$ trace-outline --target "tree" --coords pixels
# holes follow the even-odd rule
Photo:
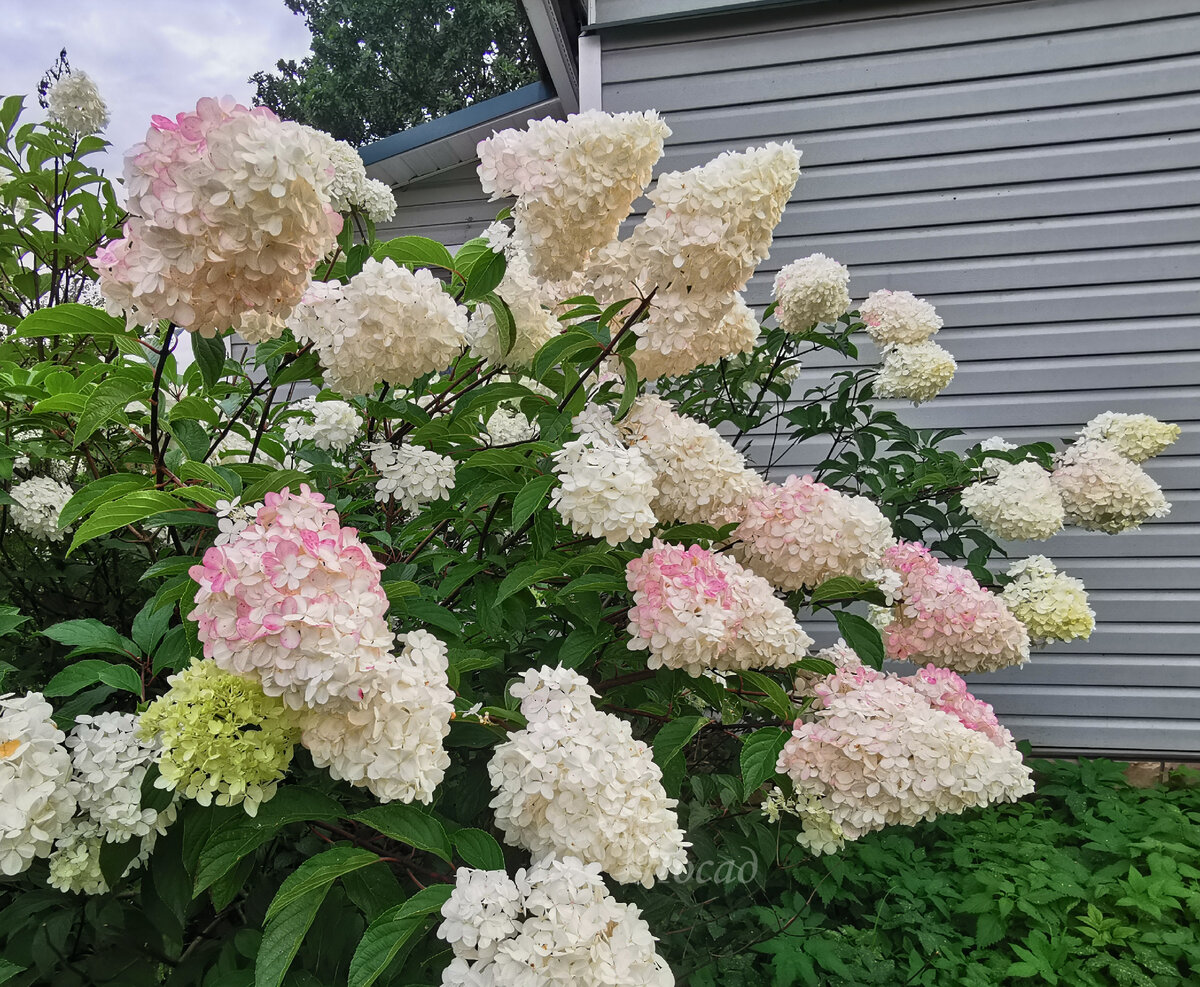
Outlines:
[[[525,13],[519,0],[473,0],[466,4],[448,0],[283,0],[291,11],[304,17],[312,35],[312,54],[301,62],[280,59],[276,72],[257,72],[250,78],[257,88],[255,100],[283,116],[330,132],[337,138],[358,145],[387,136],[537,80],[540,74],[540,62]]]

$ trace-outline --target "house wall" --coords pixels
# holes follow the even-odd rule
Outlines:
[[[796,258],[820,250],[850,265],[855,299],[879,288],[905,288],[934,302],[947,325],[937,339],[955,354],[961,368],[952,386],[934,402],[902,415],[913,426],[963,428],[969,441],[999,433],[1013,442],[1066,437],[1099,411],[1145,412],[1183,425],[1182,440],[1148,467],[1175,506],[1170,517],[1117,537],[1072,530],[1049,541],[1013,546],[1012,554],[1048,553],[1088,585],[1099,626],[1089,641],[1038,651],[1031,665],[972,683],[1017,736],[1042,749],[1170,755],[1200,749],[1200,321],[1200,72],[1200,10],[1194,0],[950,0],[909,3],[743,4],[738,10],[678,18],[680,3],[595,0],[601,80],[581,79],[609,111],[659,109],[673,130],[662,169],[690,168],[729,147],[790,138],[803,151],[802,174],[768,260],[747,289],[751,304],[766,305],[774,272]],[[808,448],[784,465],[797,473],[821,458],[821,449]],[[603,28],[636,10],[670,19]],[[826,380],[830,368],[813,359],[806,381]],[[817,627],[819,641],[833,636],[829,625]]]

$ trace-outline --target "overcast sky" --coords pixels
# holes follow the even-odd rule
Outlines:
[[[26,106],[41,112],[36,105],[36,86],[63,46],[74,69],[83,69],[94,79],[109,107],[111,122],[104,136],[114,144],[103,167],[113,177],[119,177],[123,152],[143,138],[153,113],[169,116],[194,107],[199,97],[230,95],[248,103],[253,88],[246,80],[254,71],[273,68],[278,58],[300,58],[309,52],[309,35],[302,18],[290,12],[280,0],[0,0],[0,94],[27,94]]]

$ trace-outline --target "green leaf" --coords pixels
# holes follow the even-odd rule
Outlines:
[[[15,606],[4,605],[0,605],[0,637],[9,634],[22,624],[31,619],[29,616],[22,615]]]
[[[848,576],[837,576],[822,583],[813,590],[810,599],[810,603],[816,603],[834,599],[856,598],[862,594],[875,589],[875,583],[867,582]]]
[[[155,611],[153,598],[148,601],[134,618],[131,630],[133,640],[144,654],[151,654],[165,635],[172,616],[172,610],[165,608]]]
[[[682,716],[663,726],[653,740],[653,758],[660,767],[664,767],[680,755],[687,744],[709,720],[702,716]]]
[[[454,268],[454,260],[447,248],[437,241],[422,236],[407,236],[376,243],[373,248],[373,256],[380,261],[388,257],[398,264],[410,267],[437,267],[449,270]]]
[[[766,780],[775,775],[778,756],[789,736],[788,731],[775,727],[767,727],[754,732],[744,739],[740,757],[740,762],[744,788],[744,797],[748,799],[753,792]]]
[[[22,338],[41,337],[75,334],[110,335],[126,336],[130,334],[124,321],[109,315],[101,309],[78,303],[65,303],[53,307],[38,310],[25,317],[17,327],[15,335]]]
[[[516,328],[513,316],[504,300],[493,292],[489,291],[484,297],[483,301],[491,308],[496,325],[499,341],[500,357],[506,356],[512,348],[515,341]]]
[[[418,584],[409,580],[397,580],[383,583],[381,586],[391,605],[395,605],[396,601],[415,596],[420,596],[421,591]]]
[[[17,974],[26,970],[26,967],[20,966],[0,957],[0,984],[6,983]]]
[[[45,636],[60,643],[69,645],[78,650],[86,649],[91,652],[99,652],[123,655],[136,655],[139,649],[133,642],[102,622],[93,618],[85,618],[60,622],[42,632]]]
[[[505,864],[502,849],[494,837],[482,830],[475,828],[463,828],[451,834],[453,846],[465,863],[471,867],[486,870],[504,870]]]
[[[74,434],[73,448],[77,448],[102,425],[119,414],[123,414],[124,409],[135,397],[143,394],[147,390],[143,382],[125,377],[111,377],[98,384],[88,397]]]
[[[144,489],[153,485],[152,479],[147,475],[128,473],[115,473],[98,478],[75,493],[67,502],[60,513],[59,522],[62,526],[69,526],[103,502],[116,499],[135,490]]]
[[[84,395],[72,392],[66,392],[53,395],[37,402],[33,408],[34,413],[63,412],[77,414],[81,414],[86,407],[86,399]]]
[[[863,617],[847,612],[836,612],[835,617],[841,635],[864,663],[877,670],[882,670],[885,654],[884,644],[879,630]]]
[[[768,676],[760,672],[749,670],[744,670],[737,673],[745,683],[749,684],[753,689],[765,693],[764,697],[753,697],[764,706],[784,720],[793,719],[796,715],[796,711],[784,688]]]
[[[437,855],[447,862],[451,862],[451,844],[442,824],[425,812],[410,804],[394,802],[368,809],[353,816],[354,820],[365,824],[391,838]]]
[[[141,680],[136,670],[130,666],[113,664],[99,659],[87,659],[71,665],[56,674],[42,690],[44,695],[48,697],[71,695],[87,687],[100,682],[115,688],[141,696],[142,692]]]
[[[331,886],[330,882],[311,889],[306,895],[293,901],[266,924],[255,962],[255,987],[280,987],[296,954]]]
[[[282,911],[323,885],[327,886],[340,876],[377,862],[380,858],[374,853],[363,848],[339,846],[332,848],[307,859],[285,879],[268,908],[265,918],[268,923]]]
[[[279,470],[271,472],[245,490],[241,496],[241,503],[246,504],[258,503],[268,492],[278,492],[287,487],[297,491],[300,484],[309,482],[309,476],[296,470]]]
[[[454,889],[450,884],[436,884],[420,890],[406,901],[385,911],[369,925],[360,942],[351,961],[348,978],[348,987],[370,987],[388,967],[417,929],[421,927],[427,917],[440,911]]]
[[[110,890],[115,890],[119,882],[140,851],[141,841],[137,839],[130,839],[123,843],[105,842],[101,844],[98,863],[102,875]]]
[[[71,554],[78,546],[104,534],[163,512],[185,508],[187,503],[163,492],[146,490],[132,492],[117,501],[103,504],[85,521],[78,527],[67,554]]]
[[[558,479],[553,473],[533,478],[517,493],[514,499],[512,511],[512,529],[517,529],[543,505],[548,492]]]
[[[478,238],[465,244],[454,257],[454,265],[464,282],[463,300],[470,301],[481,299],[496,288],[503,278],[506,262],[503,254],[493,252],[486,242]]]
[[[596,652],[597,645],[600,639],[596,632],[588,627],[577,627],[571,631],[563,641],[557,657],[560,665],[569,668],[577,668]]]

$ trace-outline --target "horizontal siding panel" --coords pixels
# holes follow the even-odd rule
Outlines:
[[[1100,717],[1085,715],[1062,715],[1054,716],[1006,715],[1003,720],[1017,740],[1028,740],[1037,751],[1088,754],[1137,754],[1142,757],[1163,756],[1170,758],[1178,756],[1193,756],[1200,747],[1200,719],[1157,720],[1150,716]],[[1148,711],[1155,707],[1150,705],[1142,708]]]
[[[979,697],[991,703],[1003,723],[1006,715],[1017,712],[1022,716],[1055,716],[1071,708],[1087,708],[1091,715],[1117,717],[1128,713],[1131,706],[1154,709],[1157,716],[1170,719],[1194,719],[1200,696],[1200,689],[1185,688],[1135,687],[1074,686],[1059,684],[1052,690],[1033,686],[1003,685],[989,683],[979,687]]]
[[[995,686],[1009,687],[1048,686],[1125,686],[1134,678],[1144,687],[1200,689],[1200,663],[1186,656],[1164,656],[1151,658],[1140,654],[1056,655],[1034,652],[1030,662],[1024,666],[968,677],[973,691],[983,691]]]

